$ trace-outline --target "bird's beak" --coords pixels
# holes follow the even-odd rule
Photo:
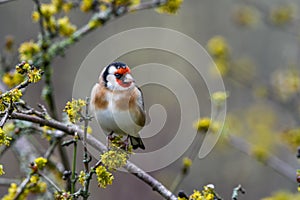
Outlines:
[[[124,83],[130,83],[134,82],[134,80],[130,73],[126,73],[123,80]]]

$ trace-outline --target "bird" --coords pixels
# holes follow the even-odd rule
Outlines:
[[[140,88],[136,84],[134,79],[132,76],[131,71],[127,64],[120,62],[113,62],[104,68],[100,74],[99,79],[92,89],[90,100],[90,107],[94,114],[99,124],[109,139],[110,139],[114,133],[123,136],[127,136],[124,143],[127,147],[128,143],[129,138],[133,149],[140,148],[144,150],[145,146],[138,132],[144,127],[146,118],[145,113],[143,94]]]

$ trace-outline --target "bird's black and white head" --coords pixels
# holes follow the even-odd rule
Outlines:
[[[109,89],[118,91],[119,90],[127,90],[133,87],[134,87],[134,80],[131,74],[131,70],[130,69],[125,63],[119,62],[113,62],[103,69],[100,76],[101,82],[103,81],[104,85]]]

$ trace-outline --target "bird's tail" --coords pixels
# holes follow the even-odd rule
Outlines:
[[[130,141],[132,146],[134,150],[138,148],[140,148],[144,150],[145,150],[145,147],[143,143],[141,138],[140,137],[136,137],[130,136]]]

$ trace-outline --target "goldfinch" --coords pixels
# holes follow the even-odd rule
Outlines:
[[[125,142],[128,142],[129,137],[133,149],[141,148],[142,149],[146,149],[140,137],[139,132],[145,124],[145,115],[143,95],[139,87],[137,87],[133,78],[129,67],[125,64],[121,62],[113,62],[103,69],[99,77],[99,82],[94,85],[91,94],[91,108],[99,124],[108,136],[110,138],[113,133],[120,135],[127,135]]]

